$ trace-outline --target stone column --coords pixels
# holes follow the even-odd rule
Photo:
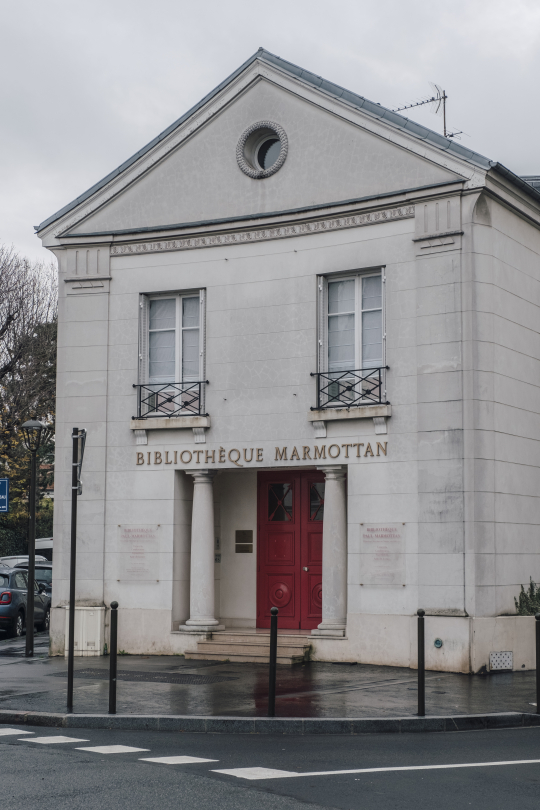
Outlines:
[[[197,632],[206,632],[224,629],[214,617],[214,514],[213,485],[214,471],[202,469],[200,470],[186,470],[187,474],[192,475],[194,482],[191,537],[190,596],[190,618],[179,628],[184,631]]]
[[[347,512],[345,478],[346,480],[346,469],[339,466],[326,466],[318,468],[325,473],[325,484],[323,538],[322,593],[322,621],[311,634],[322,636],[341,636],[345,634],[347,610]]]

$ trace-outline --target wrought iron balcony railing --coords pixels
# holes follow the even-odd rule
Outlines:
[[[172,383],[151,383],[144,385],[138,384],[133,386],[137,391],[137,417],[132,417],[140,419],[163,417],[200,416],[209,416],[202,412],[204,405],[204,387],[209,381],[198,381],[196,382]]]
[[[311,410],[359,407],[371,404],[386,404],[385,371],[390,367],[365,368],[358,370],[335,371],[311,373],[311,376],[317,377],[317,406]]]

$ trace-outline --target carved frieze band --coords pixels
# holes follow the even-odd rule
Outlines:
[[[186,250],[216,246],[241,244],[344,229],[415,217],[415,210],[413,204],[384,210],[380,211],[326,219],[320,221],[241,232],[147,242],[111,246],[111,255],[118,255]]]

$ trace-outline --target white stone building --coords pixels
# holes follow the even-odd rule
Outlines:
[[[540,191],[499,164],[261,49],[202,101],[97,185],[38,226],[37,234],[58,259],[60,272],[53,651],[62,654],[69,575],[71,435],[73,425],[88,430],[79,508],[77,602],[103,624],[79,642],[98,654],[106,638],[110,601],[120,602],[119,645],[131,653],[181,653],[210,645],[227,659],[233,641],[260,639],[274,603],[292,645],[311,645],[313,658],[414,666],[417,608],[426,609],[427,667],[467,672],[489,667],[489,652],[512,651],[514,669],[533,667],[532,619],[511,616],[519,586],[540,573]]]

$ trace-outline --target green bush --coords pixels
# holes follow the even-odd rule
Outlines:
[[[531,579],[526,591],[523,585],[521,585],[521,592],[518,599],[514,598],[517,615],[527,616],[534,615],[540,612],[540,587]]]

